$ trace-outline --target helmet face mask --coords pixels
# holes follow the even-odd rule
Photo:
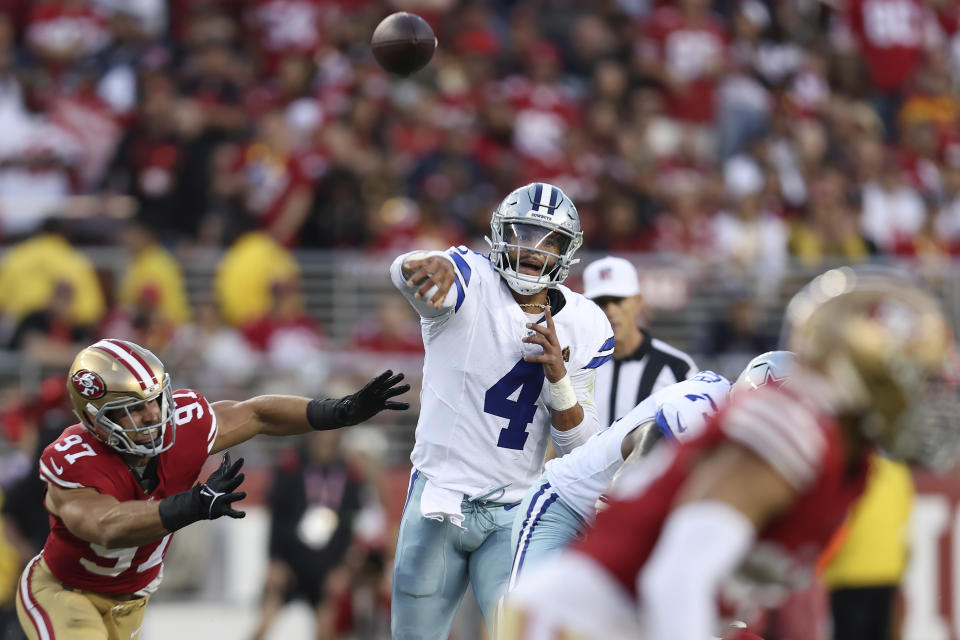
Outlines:
[[[89,403],[86,408],[93,424],[100,428],[93,432],[99,438],[119,452],[142,456],[154,456],[170,448],[175,443],[174,404],[168,373],[166,374],[162,390],[153,396],[141,399],[119,399],[107,402],[98,408]],[[138,425],[138,419],[134,414],[139,413],[142,407],[149,403],[159,403],[160,418],[157,422]],[[170,434],[169,442],[165,442],[168,429]],[[84,425],[91,429],[85,420]]]
[[[523,295],[531,295],[565,280],[572,265],[578,261],[572,257],[583,242],[577,211],[573,204],[559,188],[543,183],[532,183],[514,191],[505,198],[494,213],[491,223],[491,238],[485,238],[491,247],[491,262],[512,290]]]
[[[785,336],[800,360],[826,377],[843,413],[851,418],[860,435],[893,458],[937,471],[953,468],[960,459],[960,427],[955,418],[960,412],[953,333],[935,298],[895,271],[877,268],[855,269],[846,267],[825,272],[792,299],[786,310]]]
[[[882,397],[884,406],[868,416],[863,428],[869,438],[875,433],[878,446],[893,458],[936,471],[949,471],[960,459],[960,438],[957,434],[956,418],[960,413],[960,401],[956,375],[948,370],[930,372],[905,364],[898,368],[892,381],[887,384]],[[903,395],[902,389],[911,389],[914,397],[910,399]],[[897,416],[885,421],[882,416]]]
[[[74,411],[89,432],[119,453],[145,457],[155,456],[174,445],[176,433],[175,406],[170,379],[161,361],[149,351],[133,343],[121,340],[107,339],[98,342],[80,352],[71,367],[67,383],[67,389]],[[148,411],[150,403],[154,403],[157,411]]]

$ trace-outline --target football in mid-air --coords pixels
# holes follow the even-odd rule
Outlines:
[[[429,24],[420,16],[406,12],[396,12],[384,18],[374,30],[371,40],[372,52],[379,65],[388,72],[402,76],[407,76],[421,69],[430,61],[437,45],[437,40]]]

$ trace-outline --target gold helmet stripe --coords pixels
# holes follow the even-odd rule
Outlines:
[[[137,380],[144,392],[150,387],[156,385],[158,381],[147,364],[134,352],[118,341],[114,340],[102,340],[91,347],[106,353],[117,359]]]

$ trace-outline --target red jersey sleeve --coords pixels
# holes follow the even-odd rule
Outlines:
[[[41,480],[64,489],[92,488],[104,494],[117,496],[119,492],[112,464],[115,454],[81,425],[77,424],[65,429],[58,439],[46,447],[40,458],[39,469]]]
[[[168,466],[170,475],[180,476],[174,484],[178,491],[187,489],[196,483],[200,472],[216,440],[218,429],[216,418],[211,405],[201,393],[190,389],[178,389],[173,394],[175,404],[176,442],[169,452],[175,464]]]
[[[823,428],[817,415],[804,403],[787,393],[761,389],[740,396],[731,404],[721,420],[721,427],[727,437],[750,450],[763,459],[799,492],[805,491],[817,481],[825,463],[837,447],[831,437],[834,433]]]

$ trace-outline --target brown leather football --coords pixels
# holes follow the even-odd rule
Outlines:
[[[383,19],[374,30],[371,40],[372,52],[379,65],[388,72],[402,76],[407,76],[421,69],[430,61],[437,45],[437,40],[432,29],[426,21],[418,15],[406,12],[396,12]]]

